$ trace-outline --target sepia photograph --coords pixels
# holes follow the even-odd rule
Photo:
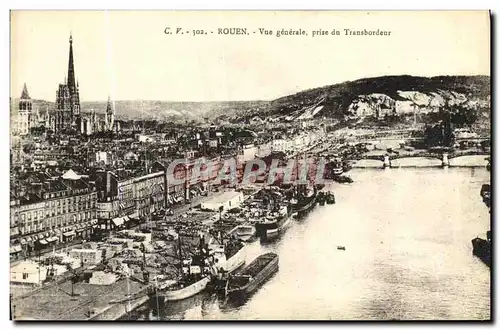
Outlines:
[[[17,321],[377,321],[492,321],[491,148],[491,13],[487,11],[318,11],[10,10],[10,118],[9,122],[10,176],[10,320]]]

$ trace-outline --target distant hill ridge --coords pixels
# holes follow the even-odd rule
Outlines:
[[[205,118],[209,120],[222,119],[234,121],[255,116],[264,117],[284,117],[289,115],[302,118],[310,116],[342,117],[349,114],[352,109],[353,104],[360,101],[375,100],[370,102],[387,102],[405,102],[422,103],[426,96],[430,98],[429,102],[435,102],[438,106],[441,99],[445,100],[449,99],[453,102],[489,102],[491,91],[490,76],[447,76],[423,77],[404,75],[360,79],[306,90],[270,101],[193,102],[147,101],[136,100],[124,101],[115,101],[116,116],[128,119],[150,119],[180,121],[190,120],[201,121]],[[98,113],[104,113],[106,108],[106,101],[81,102],[82,112],[89,112],[92,108]],[[55,108],[54,102],[39,100],[34,100],[34,104],[40,111],[51,110]],[[17,99],[12,99],[11,104],[12,114],[17,111]],[[318,105],[319,100],[321,108],[307,109]]]

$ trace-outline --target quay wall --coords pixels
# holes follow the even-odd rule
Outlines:
[[[95,321],[99,321],[108,320],[108,321],[117,320],[125,316],[148,301],[149,297],[146,292],[144,295],[138,298],[131,300],[115,304],[111,304],[104,308],[99,311],[96,315],[92,316],[89,320]]]

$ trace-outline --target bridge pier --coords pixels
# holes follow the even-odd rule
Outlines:
[[[443,153],[442,156],[442,167],[447,167],[449,166],[449,162],[448,153]]]
[[[389,155],[385,155],[384,157],[383,166],[385,168],[389,168],[391,167],[391,163]]]

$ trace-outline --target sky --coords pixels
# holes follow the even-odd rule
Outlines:
[[[450,12],[445,11],[427,12],[333,12],[323,11],[253,12],[109,11],[11,11],[11,97],[18,98],[26,82],[31,98],[55,101],[57,85],[64,82],[67,71],[70,32],[73,37],[75,72],[80,85],[80,101],[103,101],[110,96],[114,100],[209,101],[270,100],[306,89],[369,77],[406,74],[424,76],[490,74],[490,32],[488,11]],[[260,34],[259,28],[270,30],[292,29],[308,31],[308,36],[269,36]],[[391,36],[344,36],[344,29],[361,30],[391,30]],[[245,27],[250,35],[217,35],[218,28]],[[174,35],[177,27],[187,30],[214,31],[206,35]],[[334,29],[342,32],[340,36],[311,36],[311,31],[320,29],[330,32]],[[163,32],[169,26],[174,34],[168,35]]]

